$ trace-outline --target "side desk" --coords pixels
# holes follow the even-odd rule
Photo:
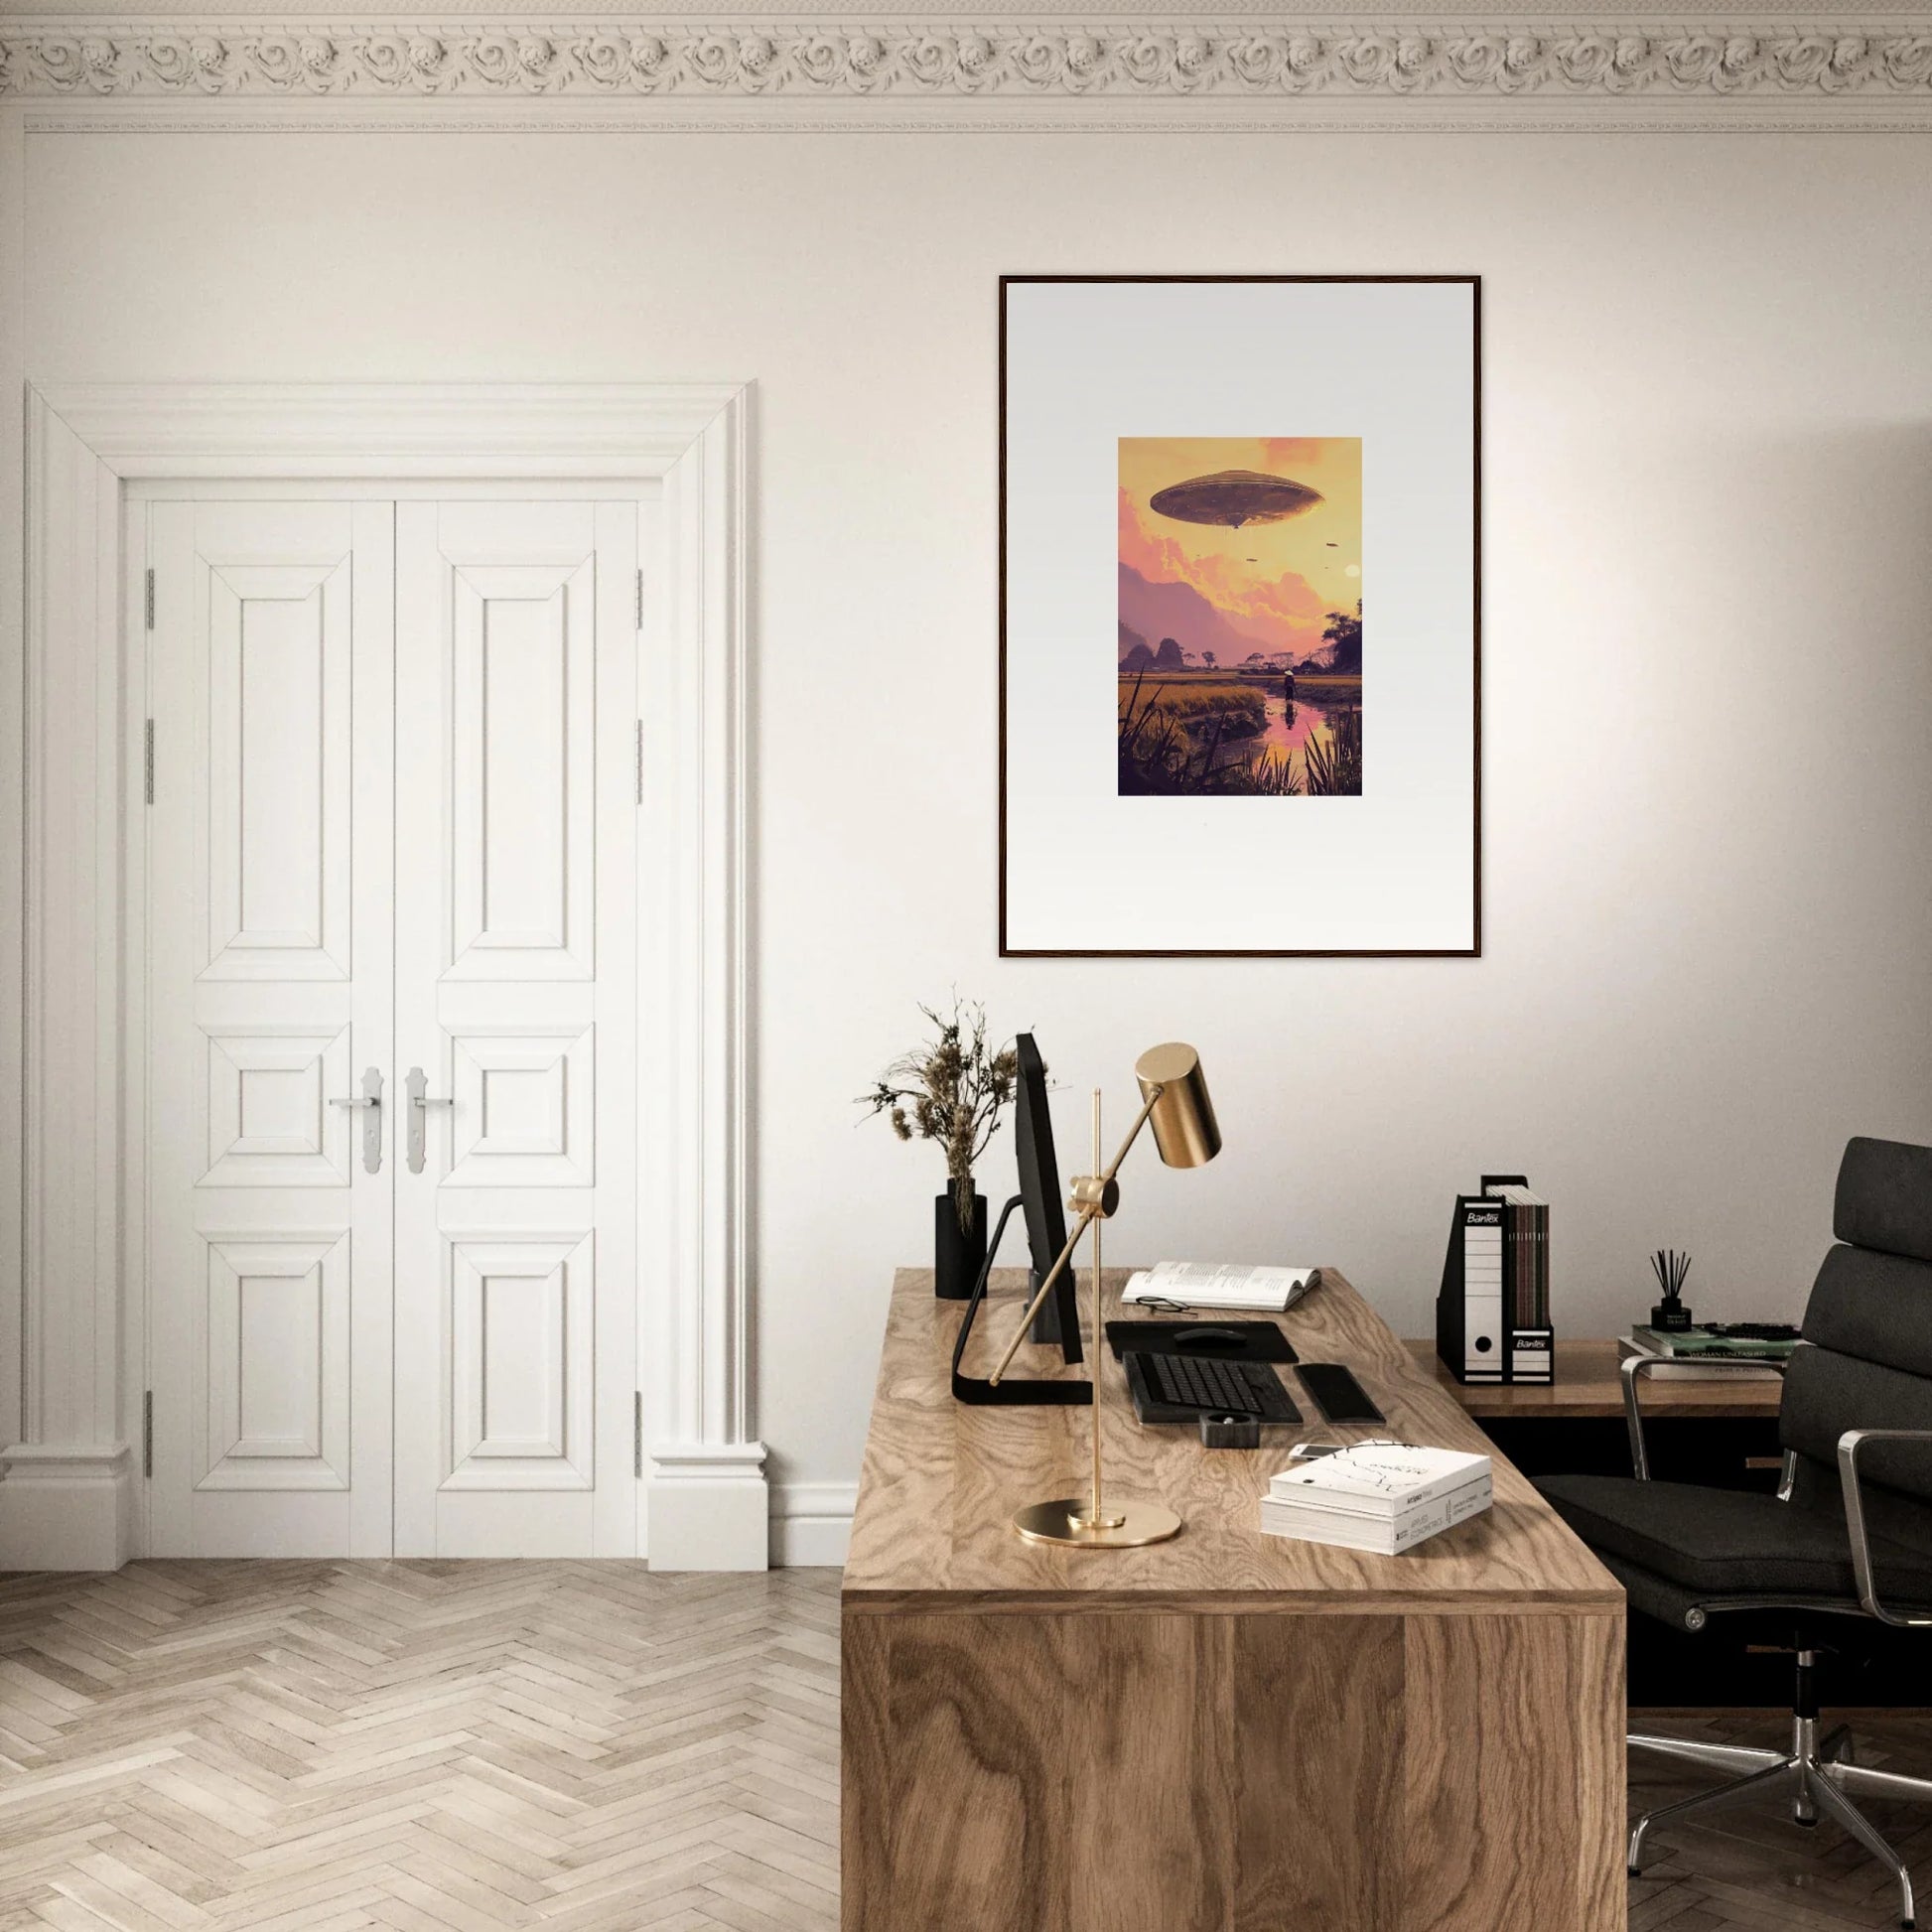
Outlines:
[[[1613,1419],[1621,1426],[1624,1410],[1617,1341],[1607,1339],[1559,1340],[1555,1346],[1555,1383],[1547,1386],[1462,1385],[1438,1358],[1434,1339],[1414,1338],[1406,1343],[1424,1369],[1471,1415],[1484,1419]],[[1708,1419],[1776,1419],[1781,1384],[1735,1376],[1681,1380],[1655,1374],[1645,1379],[1642,1395],[1645,1417]]]
[[[1407,1344],[1422,1367],[1525,1473],[1534,1476],[1556,1472],[1629,1475],[1631,1460],[1616,1341],[1603,1338],[1557,1342],[1554,1384],[1547,1386],[1462,1385],[1438,1360],[1433,1340],[1412,1339]],[[1745,1378],[1695,1380],[1651,1376],[1642,1383],[1641,1398],[1652,1470],[1658,1479],[1774,1491],[1781,1461],[1776,1423],[1781,1384]]]
[[[1609,1932],[1624,1925],[1623,1592],[1514,1467],[1497,1459],[1493,1509],[1396,1559],[1261,1535],[1257,1501],[1295,1441],[1378,1432],[1282,1431],[1260,1451],[1207,1451],[1189,1431],[1141,1428],[1109,1352],[1101,1408],[1109,1482],[1174,1508],[1185,1527],[1171,1543],[1118,1553],[1025,1544],[1008,1525],[1022,1503],[1080,1490],[1088,1464],[1088,1409],[964,1407],[952,1401],[947,1368],[962,1305],[935,1302],[926,1271],[896,1277],[842,1597],[843,1932]],[[1347,1361],[1399,1434],[1438,1446],[1488,1449],[1479,1430],[1338,1274],[1326,1270],[1323,1287],[1283,1320],[1302,1359]],[[971,1368],[984,1374],[1021,1309],[1023,1273],[999,1271]],[[1073,1375],[1031,1350],[1016,1372]],[[1108,1271],[1109,1315],[1117,1307],[1125,1271]]]

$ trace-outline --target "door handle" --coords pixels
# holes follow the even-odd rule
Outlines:
[[[382,1075],[375,1066],[369,1066],[362,1077],[363,1093],[359,1096],[331,1098],[330,1105],[365,1110],[362,1131],[363,1166],[369,1173],[380,1172],[382,1156]]]
[[[421,1173],[425,1167],[427,1110],[432,1107],[452,1107],[454,1102],[452,1097],[432,1097],[427,1094],[428,1077],[420,1066],[411,1067],[405,1081],[409,1099],[407,1135],[407,1159],[409,1172]]]

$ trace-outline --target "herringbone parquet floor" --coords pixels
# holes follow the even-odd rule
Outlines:
[[[195,1927],[275,1932],[483,1932],[514,1925],[568,1932],[814,1932],[837,1923],[837,1574],[823,1570],[727,1577],[652,1577],[640,1565],[545,1563],[144,1563],[109,1577],[0,1579],[0,1932],[194,1932]],[[1892,1893],[1882,1874],[1831,1826],[1799,1833],[1773,1813],[1741,1812],[1657,1838],[1655,1863],[1631,1888],[1631,1932],[1874,1932],[1891,1923]],[[1859,1720],[1863,1761],[1932,1772],[1932,1714],[1875,1714]],[[1871,1805],[1873,1818],[1907,1854],[1932,1901],[1932,1810]],[[1711,1713],[1648,1721],[1743,1741],[1777,1742],[1785,1725],[1775,1715]],[[1687,1793],[1697,1781],[1640,1754],[1632,1762],[1633,1806]]]
[[[0,1579],[0,1929],[333,1932],[373,1926],[432,1932],[507,1926],[665,1932],[805,1932],[837,1923],[837,1573],[654,1577],[634,1563],[140,1563],[109,1577]]]

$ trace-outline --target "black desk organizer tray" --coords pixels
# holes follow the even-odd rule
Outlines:
[[[1128,1350],[1197,1358],[1292,1364],[1300,1359],[1277,1324],[1263,1320],[1222,1321],[1207,1317],[1186,1320],[1109,1321],[1105,1330],[1117,1360]],[[1186,1344],[1178,1338],[1206,1330],[1225,1330],[1233,1339]]]

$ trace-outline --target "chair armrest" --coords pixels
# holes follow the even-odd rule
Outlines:
[[[1673,1358],[1643,1355],[1627,1357],[1619,1364],[1634,1476],[1640,1480],[1649,1480],[1649,1470],[1638,1385],[1644,1375],[1669,1363]],[[1772,1368],[1782,1377],[1786,1362],[1730,1357],[1700,1357],[1696,1358],[1700,1370],[1711,1368],[1725,1370]]]
[[[1874,1618],[1894,1626],[1932,1626],[1932,1614],[1913,1615],[1889,1610],[1879,1601],[1872,1573],[1858,1465],[1859,1450],[1868,1443],[1905,1442],[1932,1445],[1932,1430],[1883,1429],[1848,1430],[1840,1439],[1837,1451],[1855,1579],[1862,1605]]]

